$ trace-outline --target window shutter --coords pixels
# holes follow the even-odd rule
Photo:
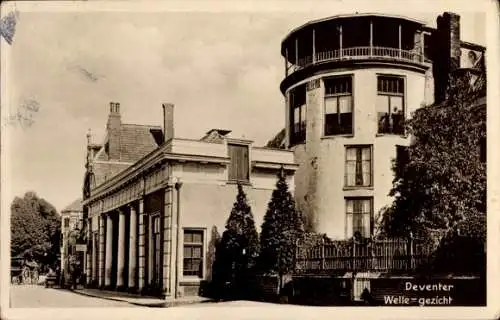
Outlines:
[[[249,154],[248,146],[244,145],[228,145],[229,156],[230,158],[229,177],[228,175],[229,180],[238,181],[247,181],[249,178]]]

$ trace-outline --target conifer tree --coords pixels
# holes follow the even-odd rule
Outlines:
[[[296,243],[297,240],[303,232],[303,226],[301,218],[295,207],[295,202],[288,188],[283,167],[278,174],[278,179],[275,190],[274,190],[265,215],[260,238],[261,250],[259,259],[261,271],[265,273],[278,274],[280,281],[280,286],[282,286],[282,277],[293,270],[295,261]]]
[[[216,251],[217,280],[220,284],[229,282],[238,293],[245,292],[246,286],[245,280],[250,277],[254,269],[259,252],[259,241],[252,212],[247,200],[246,195],[241,185],[238,185],[238,194],[229,217],[226,223],[226,229],[223,233],[221,241]]]

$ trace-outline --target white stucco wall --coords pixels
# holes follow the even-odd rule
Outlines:
[[[379,210],[393,201],[388,195],[392,185],[393,174],[391,162],[396,154],[396,145],[408,145],[409,138],[398,135],[377,135],[377,115],[376,108],[377,84],[377,74],[385,74],[405,77],[405,117],[409,118],[412,112],[431,100],[425,74],[391,67],[392,68],[370,68],[322,74],[297,84],[328,76],[348,74],[353,75],[353,135],[324,137],[324,86],[322,80],[320,87],[307,92],[307,121],[306,144],[294,146],[295,160],[300,166],[295,175],[295,196],[300,208],[307,214],[315,231],[325,233],[334,239],[343,239],[346,235],[345,197],[373,197],[373,220],[377,220]],[[345,148],[350,145],[372,145],[373,187],[344,190],[345,158]]]

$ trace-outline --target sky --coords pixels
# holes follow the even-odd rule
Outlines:
[[[399,14],[419,19],[434,27],[436,17],[445,11],[452,11],[461,15],[461,39],[486,46],[485,14],[446,6],[440,7],[436,1],[421,0],[403,9],[390,4],[375,7],[346,5],[341,1],[320,2],[326,6],[283,6],[288,1],[274,2],[274,10],[263,9],[257,5],[241,5],[242,10],[213,10],[206,1],[203,5],[206,10],[196,10],[183,6],[178,10],[139,10],[130,3],[117,2],[104,8],[102,4],[87,2],[67,2],[62,10],[49,1],[40,3],[34,8],[18,3],[14,8],[19,12],[12,46],[0,38],[3,57],[2,113],[6,175],[7,202],[27,191],[34,191],[61,210],[82,194],[87,132],[91,127],[94,143],[102,142],[110,101],[121,103],[122,123],[162,125],[162,102],[175,103],[175,137],[200,139],[210,128],[232,129],[232,135],[253,140],[256,145],[265,145],[284,125],[284,100],[279,90],[279,85],[284,76],[284,62],[280,54],[280,43],[290,30],[310,20],[341,13],[380,12]],[[24,127],[4,119],[27,106],[32,106],[32,124]],[[3,6],[2,16],[10,12]]]

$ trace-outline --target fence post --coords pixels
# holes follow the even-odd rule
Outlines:
[[[356,266],[355,268],[356,264],[356,244],[355,237],[352,238],[353,243],[353,247],[352,262],[352,269],[354,273]]]
[[[321,270],[324,270],[325,268],[325,243],[324,238],[322,238],[321,243]]]
[[[409,243],[409,248],[408,252],[410,261],[410,269],[413,269],[414,267],[414,260],[413,249],[413,245],[414,241],[413,234],[414,233],[410,232]]]

